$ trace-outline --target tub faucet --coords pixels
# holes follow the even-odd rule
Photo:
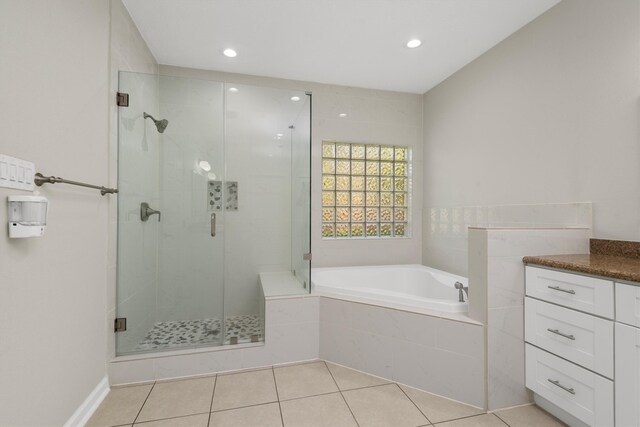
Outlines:
[[[461,282],[457,282],[454,284],[455,290],[456,288],[459,292],[459,302],[464,302],[465,300],[464,295],[466,292],[467,302],[468,300],[468,286],[465,287]]]

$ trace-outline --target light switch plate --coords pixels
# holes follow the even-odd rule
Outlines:
[[[8,156],[0,154],[0,187],[33,191],[35,187],[34,181],[35,167],[34,163]]]

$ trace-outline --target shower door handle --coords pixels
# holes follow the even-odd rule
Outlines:
[[[210,225],[211,231],[211,237],[215,237],[216,233],[216,213],[211,213]]]

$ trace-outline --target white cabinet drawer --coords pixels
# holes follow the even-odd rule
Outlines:
[[[592,426],[613,426],[614,417],[613,382],[596,374],[526,343],[526,386],[533,391],[580,420]]]
[[[616,291],[616,321],[630,325],[640,327],[640,286],[626,285],[627,284],[615,283]]]
[[[615,361],[616,365],[615,398],[615,407],[616,425],[624,427],[631,426],[640,426],[640,329],[616,323],[615,329],[616,339],[616,350]]]
[[[611,319],[613,319],[614,311],[614,302],[613,281],[583,276],[535,267],[526,266],[526,294],[533,297],[571,308]]]
[[[525,301],[525,340],[552,353],[600,374],[613,379],[614,369],[613,363],[614,325],[612,321],[607,320],[527,297]]]

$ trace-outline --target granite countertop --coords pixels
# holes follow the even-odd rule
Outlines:
[[[522,259],[525,264],[531,264],[601,276],[621,280],[640,282],[640,242],[598,239],[591,238],[590,243],[590,254],[535,256],[527,256]]]
[[[629,281],[640,282],[640,259],[613,255],[589,254],[576,254],[572,255],[527,256],[523,258],[523,263],[549,267],[579,272],[616,279]]]

